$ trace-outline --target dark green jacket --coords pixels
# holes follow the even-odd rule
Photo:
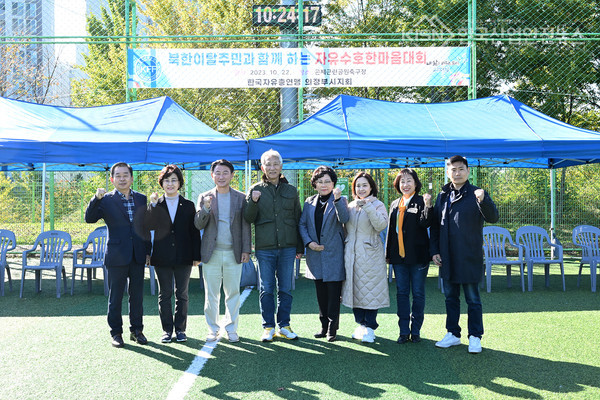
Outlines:
[[[298,253],[304,253],[304,247],[297,228],[301,214],[301,208],[297,190],[294,186],[288,184],[283,177],[277,187],[266,181],[262,181],[253,185],[246,196],[246,206],[244,210],[244,217],[246,221],[255,225],[255,250],[265,250],[295,247]],[[261,196],[258,202],[254,202],[251,197],[252,190],[261,190]]]

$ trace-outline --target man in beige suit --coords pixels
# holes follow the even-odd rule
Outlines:
[[[248,262],[251,249],[251,226],[243,217],[243,209],[245,205],[245,194],[230,187],[230,183],[233,177],[234,168],[230,161],[220,159],[211,164],[211,175],[216,187],[199,195],[196,207],[195,225],[199,230],[203,230],[201,245],[202,268],[205,291],[205,301],[204,312],[209,331],[207,337],[207,342],[217,340],[221,328],[219,324],[219,312],[221,285],[225,294],[225,304],[226,312],[223,327],[230,343],[240,341],[237,331],[240,303],[240,283],[243,263]]]

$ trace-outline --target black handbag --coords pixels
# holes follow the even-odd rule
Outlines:
[[[240,285],[242,287],[250,286],[254,286],[258,287],[259,283],[258,280],[258,276],[257,269],[251,257],[247,263],[243,263],[242,267],[242,271]]]

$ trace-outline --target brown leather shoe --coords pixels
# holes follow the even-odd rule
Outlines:
[[[135,342],[141,345],[144,345],[148,343],[147,339],[142,332],[143,331],[134,331],[136,332],[131,332],[130,339]]]
[[[113,347],[120,348],[124,347],[124,342],[121,334],[117,334],[112,336],[112,343],[111,343]]]

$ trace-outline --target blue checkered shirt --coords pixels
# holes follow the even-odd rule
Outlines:
[[[133,222],[133,218],[135,205],[133,197],[133,190],[130,189],[130,193],[129,198],[128,200],[121,192],[117,190],[117,192],[121,197],[124,206],[127,212],[129,219],[131,223]]]

